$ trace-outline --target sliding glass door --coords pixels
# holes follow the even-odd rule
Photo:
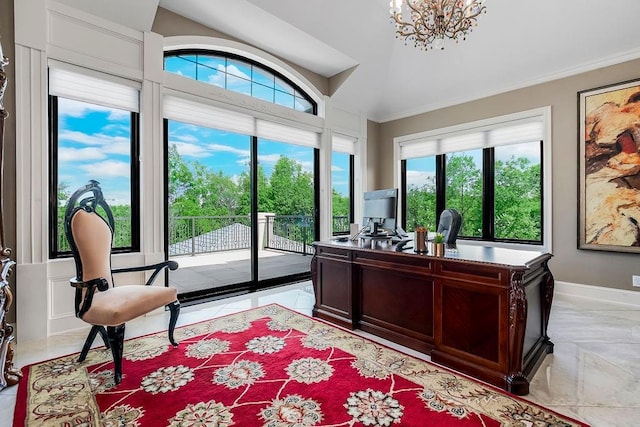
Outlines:
[[[315,216],[316,196],[314,182],[316,159],[314,148],[257,138],[257,153],[258,175],[257,184],[259,233],[258,256],[258,279],[269,283],[281,277],[296,277],[310,270],[310,259],[313,252],[312,242],[316,239],[316,220]]]
[[[165,128],[167,157],[167,249],[169,258],[178,262],[181,268],[170,274],[170,282],[178,288],[182,300],[194,300],[254,290],[309,277],[312,249],[311,244],[316,237],[317,192],[314,179],[318,162],[316,149],[171,120],[167,120]]]

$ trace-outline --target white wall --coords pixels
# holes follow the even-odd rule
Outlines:
[[[42,0],[21,0],[15,2],[16,134],[16,234],[16,301],[17,339],[21,343],[88,326],[74,317],[73,292],[68,280],[76,273],[73,259],[48,260],[48,195],[47,64],[51,59],[141,82],[141,204],[141,253],[115,255],[112,266],[119,267],[149,264],[164,260],[164,220],[163,167],[162,100],[165,76],[163,70],[163,51],[165,40],[161,35],[133,30],[52,1]],[[333,128],[357,138],[363,147],[366,141],[366,119],[331,105],[330,100],[325,98],[328,119],[317,118],[322,130],[321,169],[330,172],[330,136]],[[331,198],[330,182],[323,178],[321,182],[322,206],[329,206]],[[323,238],[328,238],[331,209],[321,208]],[[248,108],[240,102],[237,108]],[[359,186],[363,186],[362,179],[358,177]],[[253,108],[261,108],[252,102]],[[138,280],[144,279],[139,272]]]

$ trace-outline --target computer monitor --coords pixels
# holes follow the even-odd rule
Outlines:
[[[373,237],[384,235],[396,235],[397,222],[398,188],[386,189],[364,192],[363,221],[363,226],[368,226],[369,231],[365,235]]]

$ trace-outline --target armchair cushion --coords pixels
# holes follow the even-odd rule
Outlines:
[[[79,257],[82,262],[82,280],[87,281],[100,277],[105,278],[110,285],[112,285],[111,260],[112,231],[106,221],[94,212],[88,212],[80,208],[73,216],[70,224],[73,235],[74,243],[77,248]]]
[[[93,298],[90,309],[83,315],[82,320],[94,325],[115,326],[125,323],[137,317],[145,314],[160,307],[170,304],[177,300],[177,292],[175,288],[139,285],[124,285],[111,288],[103,292],[96,292]]]

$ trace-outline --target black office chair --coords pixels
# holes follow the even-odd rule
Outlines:
[[[462,217],[460,213],[455,209],[445,209],[441,215],[436,232],[444,235],[444,243],[450,245],[454,244],[456,240],[462,224]]]

